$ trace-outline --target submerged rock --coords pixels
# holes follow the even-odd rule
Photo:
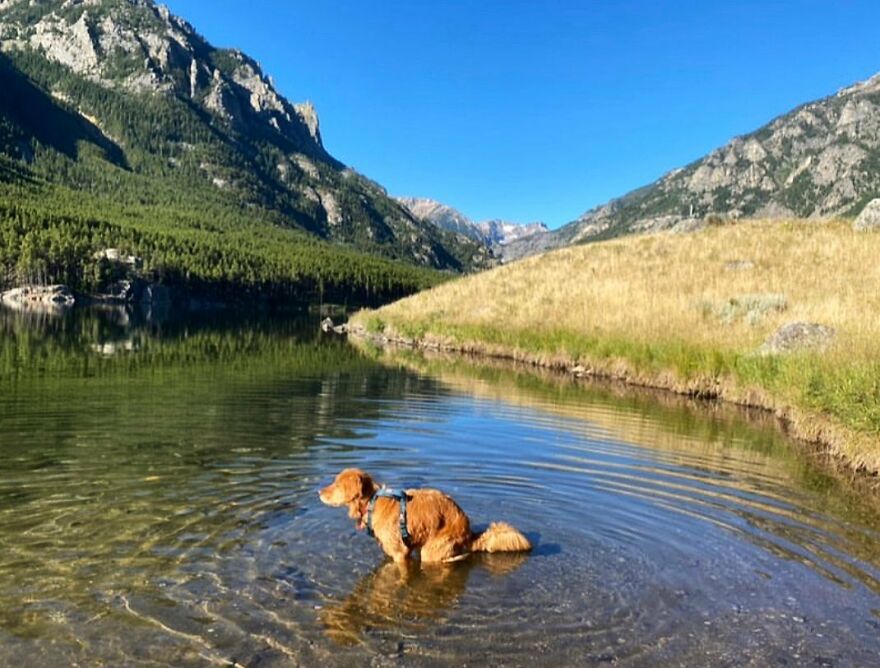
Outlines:
[[[862,231],[874,229],[880,229],[880,198],[872,200],[868,203],[856,219],[852,227],[858,231]]]
[[[836,336],[836,329],[822,324],[797,321],[785,325],[778,330],[759,348],[758,353],[764,355],[781,354],[803,350],[821,350],[827,348]]]

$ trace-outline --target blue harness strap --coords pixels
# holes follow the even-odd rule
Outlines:
[[[411,537],[407,528],[407,497],[405,492],[396,492],[391,489],[382,488],[373,495],[368,504],[366,522],[366,531],[369,536],[375,536],[372,526],[372,516],[375,502],[378,497],[393,498],[399,502],[399,526],[402,540],[407,546]]]

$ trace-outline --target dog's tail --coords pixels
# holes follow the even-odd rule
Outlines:
[[[532,546],[529,540],[520,532],[512,526],[503,522],[493,522],[487,530],[479,534],[475,534],[470,545],[470,552],[518,552],[531,550]]]

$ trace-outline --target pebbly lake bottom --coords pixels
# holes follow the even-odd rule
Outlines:
[[[89,666],[488,665],[751,665],[864,666],[880,664],[880,511],[876,500],[829,473],[786,439],[775,424],[729,409],[463,362],[382,355],[318,336],[316,322],[271,318],[196,315],[160,321],[122,310],[83,310],[56,317],[0,312],[0,665]],[[398,569],[340,510],[321,506],[315,491],[346,466],[359,466],[391,486],[435,486],[453,495],[478,527],[503,519],[523,530],[537,546],[530,555],[482,555],[451,567]]]

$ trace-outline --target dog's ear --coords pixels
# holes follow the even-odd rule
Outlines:
[[[363,498],[370,498],[378,491],[379,487],[369,474],[361,472],[361,494]]]
[[[343,470],[337,477],[333,484],[339,490],[346,503],[353,502],[360,499],[369,499],[379,488],[370,475],[358,469],[352,468]]]

